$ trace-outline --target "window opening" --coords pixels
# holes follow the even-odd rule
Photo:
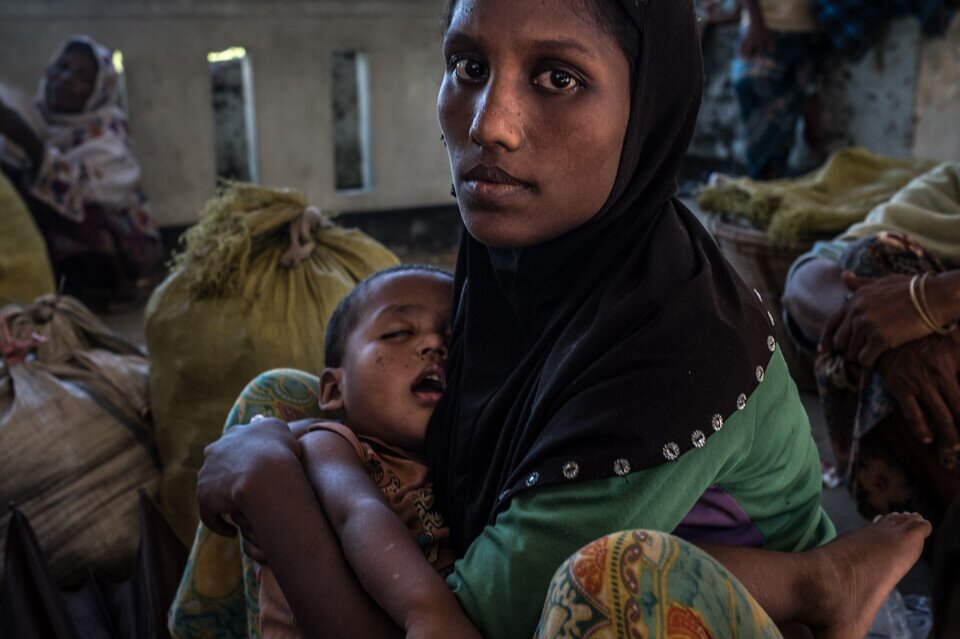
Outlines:
[[[335,184],[338,192],[347,194],[366,192],[371,188],[369,102],[369,85],[367,56],[362,52],[351,50],[333,51],[333,69],[332,80]]]
[[[220,178],[252,182],[258,182],[252,76],[250,58],[244,47],[231,47],[222,51],[208,53],[207,57],[211,78],[216,159],[216,175]]]

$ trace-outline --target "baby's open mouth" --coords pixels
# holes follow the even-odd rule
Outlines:
[[[444,392],[446,384],[445,377],[445,373],[442,367],[437,365],[431,365],[424,369],[415,381],[411,387],[412,392],[419,395],[438,400],[440,395]]]
[[[442,393],[445,388],[445,382],[436,375],[431,375],[424,378],[413,386],[413,392],[435,392]]]

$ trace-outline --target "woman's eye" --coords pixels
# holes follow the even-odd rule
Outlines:
[[[408,329],[399,330],[390,332],[382,335],[382,339],[393,339],[405,337],[413,335],[413,331]]]
[[[533,79],[533,83],[555,93],[564,93],[572,91],[581,86],[580,81],[570,73],[559,69],[554,69],[540,73]]]
[[[470,82],[482,81],[487,74],[487,67],[481,62],[472,58],[462,58],[454,60],[454,69],[458,79]]]

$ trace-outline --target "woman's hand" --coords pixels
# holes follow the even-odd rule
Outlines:
[[[204,449],[204,463],[199,472],[197,494],[200,516],[204,524],[214,532],[226,536],[233,536],[236,532],[235,526],[223,519],[223,515],[230,515],[245,523],[254,518],[246,511],[252,504],[275,503],[279,498],[273,491],[271,478],[280,468],[289,468],[302,475],[299,443],[285,422],[272,418],[264,418],[247,425],[236,426]]]
[[[819,346],[823,350],[842,354],[847,361],[857,363],[866,369],[872,368],[880,356],[907,343],[929,336],[934,332],[922,321],[913,304],[909,291],[910,275],[890,275],[877,279],[858,277],[849,272],[843,272],[842,277],[851,292],[845,302],[827,319]]]
[[[912,431],[925,444],[936,443],[942,448],[960,452],[960,434],[957,427],[960,422],[960,383],[958,379],[958,367],[960,363],[960,336],[956,332],[946,336],[935,335],[905,344],[882,355],[877,361],[877,368],[891,393],[897,400]]]

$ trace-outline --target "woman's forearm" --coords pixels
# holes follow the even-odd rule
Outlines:
[[[759,0],[744,0],[743,5],[746,9],[749,16],[751,25],[756,25],[762,28],[766,28],[765,18]]]
[[[935,321],[943,325],[947,325],[960,320],[960,270],[954,270],[929,277],[925,283],[927,299],[930,313]]]

